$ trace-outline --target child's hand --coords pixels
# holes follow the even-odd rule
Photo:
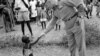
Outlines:
[[[39,42],[42,37],[46,35],[45,34],[41,34],[37,39],[33,39],[35,40],[30,43],[30,47],[34,45]]]

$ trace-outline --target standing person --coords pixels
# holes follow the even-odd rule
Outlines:
[[[18,16],[17,21],[21,22],[21,29],[24,36],[25,34],[25,30],[24,29],[25,25],[24,24],[26,23],[29,30],[31,34],[32,37],[33,35],[32,30],[30,24],[29,20],[30,21],[29,13],[30,13],[28,9],[30,6],[29,5],[29,1],[27,0],[22,0],[24,1],[20,0],[15,0],[15,7],[14,5],[15,11],[18,11]],[[25,2],[26,4],[27,5],[24,4]],[[27,7],[26,8],[26,6],[27,6]]]
[[[87,5],[88,13],[89,14],[87,14],[89,18],[92,16],[92,10],[93,6],[91,2],[90,4]]]
[[[100,2],[98,0],[97,5],[97,11],[96,9],[97,13],[97,16],[100,16],[99,12],[100,14]]]
[[[11,11],[12,13],[11,8],[9,5],[9,2],[6,0],[1,0],[1,5],[0,3],[1,6],[4,5],[6,6],[1,9],[3,10],[1,10],[4,22],[5,30],[6,32],[13,31],[14,31],[13,26],[14,22],[12,22],[14,18],[13,19],[12,15]]]
[[[14,28],[15,24],[14,16],[13,9],[13,5],[12,7],[14,0],[6,0],[7,2],[7,4],[9,8],[9,13],[11,21],[11,27]],[[13,30],[14,30],[14,29],[13,28]]]
[[[85,6],[85,9],[81,3],[77,8],[78,10],[78,17],[82,18],[82,17],[86,16],[84,17],[88,16],[86,14],[86,10],[88,10]],[[90,13],[89,11],[88,13]]]
[[[49,11],[49,9],[46,11],[47,13],[48,18],[47,16],[48,20],[49,22],[53,17],[53,9],[50,9]]]
[[[37,0],[37,6],[36,4],[37,13],[37,17],[36,22],[37,20],[37,25],[40,25],[40,21],[41,13],[42,8],[41,10],[41,5],[39,0]]]
[[[31,12],[31,19],[35,21],[36,21],[37,13],[36,7],[37,1],[35,0],[30,0]]]
[[[46,10],[43,5],[41,12],[41,16],[40,21],[41,21],[42,29],[46,29],[46,20],[47,22]]]
[[[84,35],[85,37],[84,28],[83,26],[85,25],[83,25],[84,23],[83,19],[80,19],[79,23],[80,21],[80,26],[78,28],[75,26],[77,18],[78,9],[75,7],[77,7],[81,4],[85,4],[83,2],[83,0],[60,0],[58,4],[63,6],[59,8],[59,5],[58,8],[55,9],[54,14],[54,19],[51,20],[49,25],[47,25],[47,29],[45,30],[43,30],[45,31],[41,33],[40,37],[42,37],[46,35],[47,33],[51,31],[51,28],[52,30],[55,25],[58,19],[62,19],[60,20],[64,21],[65,27],[66,32],[68,36],[68,44],[70,52],[71,55],[69,56],[76,56],[76,51],[79,51],[79,56],[85,56],[86,55],[85,52],[86,48],[85,43],[85,39]],[[49,5],[46,4],[46,5],[49,9]],[[81,37],[79,37],[77,35],[79,35]],[[77,34],[74,33],[79,33],[76,35]],[[51,6],[52,7],[55,5]],[[81,31],[82,29],[82,33]],[[77,37],[74,37],[76,36],[77,36]],[[58,18],[55,18],[56,17]]]

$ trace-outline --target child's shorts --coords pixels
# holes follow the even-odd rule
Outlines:
[[[45,18],[40,19],[41,23],[43,21],[47,21],[47,19]]]

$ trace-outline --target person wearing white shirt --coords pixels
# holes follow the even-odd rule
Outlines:
[[[21,22],[22,33],[23,33],[23,35],[25,35],[25,30],[24,29],[25,26],[24,25],[26,23],[28,27],[32,37],[33,35],[29,20],[30,21],[30,17],[29,17],[30,12],[29,12],[29,9],[26,7],[24,3],[25,2],[28,7],[30,7],[29,2],[28,0],[24,0],[22,1],[22,0],[15,0],[15,5],[14,6],[15,13],[17,11],[17,21]],[[25,1],[23,2],[23,1]]]
[[[32,12],[31,17],[36,17],[37,16],[37,12],[36,7],[37,1],[35,0],[31,0],[30,2],[31,10],[31,14]]]

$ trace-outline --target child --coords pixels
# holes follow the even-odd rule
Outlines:
[[[43,6],[41,12],[41,17],[40,22],[41,20],[42,29],[46,29],[46,24],[47,18],[46,14],[45,9]]]
[[[33,51],[30,45],[30,40],[28,36],[23,36],[22,39],[22,41],[24,44],[22,52],[23,56],[33,56]]]

